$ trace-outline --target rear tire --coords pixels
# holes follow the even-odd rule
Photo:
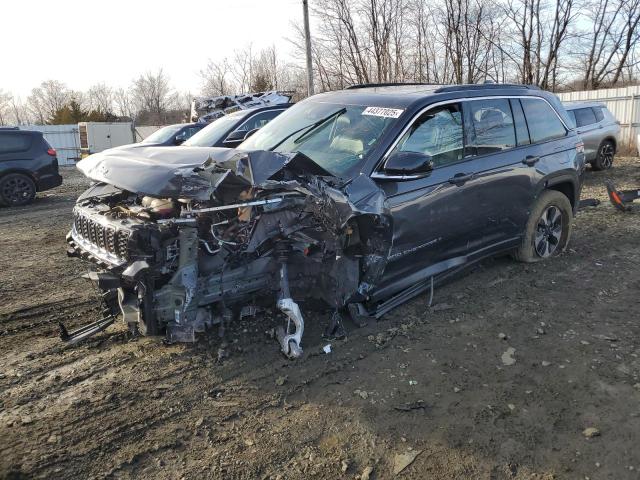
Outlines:
[[[615,152],[615,147],[612,141],[608,140],[604,140],[598,148],[597,156],[595,160],[591,162],[592,168],[593,170],[600,171],[607,170],[611,168],[613,164]]]
[[[7,206],[20,206],[28,204],[35,198],[36,192],[36,186],[32,179],[26,175],[17,173],[11,173],[0,178],[0,203]]]
[[[527,222],[524,236],[521,245],[515,253],[515,258],[519,261],[530,263],[541,261],[561,253],[566,249],[571,233],[573,214],[571,204],[565,195],[557,191],[544,190],[534,204]]]

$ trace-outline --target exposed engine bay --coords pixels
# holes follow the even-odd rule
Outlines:
[[[69,255],[85,258],[95,267],[88,277],[96,282],[113,317],[120,312],[125,322],[147,335],[165,334],[168,342],[194,342],[197,333],[231,320],[245,306],[275,306],[284,314],[285,325],[276,333],[283,353],[292,359],[301,355],[304,320],[298,301],[327,305],[338,315],[363,313],[370,293],[382,275],[391,243],[391,220],[382,191],[367,177],[361,176],[345,184],[303,155],[268,152],[243,152],[225,149],[185,149],[189,157],[160,163],[153,155],[134,158],[135,153],[109,152],[94,155],[77,164],[80,171],[96,182],[77,200],[72,228],[68,235]]]

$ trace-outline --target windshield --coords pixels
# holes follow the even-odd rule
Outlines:
[[[156,131],[149,136],[144,139],[141,143],[163,143],[168,140],[180,130],[184,126],[180,125],[172,125],[160,129]]]
[[[358,164],[377,142],[387,128],[394,122],[395,118],[380,116],[371,108],[366,106],[319,103],[308,100],[295,105],[273,120],[244,142],[238,148],[244,150],[273,150],[279,152],[301,152],[313,160],[327,171],[341,177]]]
[[[186,146],[207,147],[211,147],[218,143],[235,124],[242,119],[246,112],[241,111],[220,117],[194,135],[182,144]]]

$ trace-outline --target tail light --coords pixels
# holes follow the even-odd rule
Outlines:
[[[57,153],[55,149],[50,147],[47,151],[47,154],[54,157],[58,154]]]

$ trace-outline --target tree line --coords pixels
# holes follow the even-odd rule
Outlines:
[[[32,90],[25,100],[0,89],[0,125],[43,124],[65,124],[86,121],[106,121],[135,120],[143,124],[163,124],[176,121],[183,121],[188,115],[191,99],[191,93],[179,93],[171,87],[169,77],[161,68],[154,72],[148,72],[133,80],[129,88],[114,88],[104,83],[97,83],[85,91],[70,90],[65,83],[57,80],[46,80]]]
[[[638,40],[640,36],[640,0],[314,0],[312,11],[316,26],[312,45],[316,85],[322,90],[332,90],[356,83],[391,82],[422,82],[442,84],[476,83],[486,81],[532,84],[551,91],[593,89],[629,84],[638,80],[640,59]],[[300,58],[304,51],[302,40],[294,42]],[[297,26],[298,38],[303,39],[301,29]]]
[[[159,125],[189,121],[191,102],[194,96],[191,92],[180,92],[172,86],[170,78],[162,68],[142,74],[133,80],[128,88],[114,88],[104,83],[97,83],[85,91],[71,90],[65,83],[58,80],[46,80],[32,90],[26,98],[22,99],[0,89],[0,125],[41,124],[66,124],[87,121],[134,121],[140,125]],[[202,88],[194,95],[203,96],[230,95],[271,90],[285,90],[299,93],[298,98],[303,95],[304,73],[298,66],[281,60],[274,45],[259,50],[250,44],[243,48],[233,51],[231,55],[217,61],[210,60],[199,73]]]
[[[477,83],[486,81],[532,84],[551,91],[594,89],[637,83],[640,76],[640,0],[311,0],[312,52],[316,91],[337,90],[353,84],[388,82],[413,82],[443,84]],[[127,88],[114,88],[101,82],[82,92],[70,90],[64,83],[56,80],[44,81],[23,100],[0,89],[0,125],[35,123],[74,123],[78,121],[130,119],[140,124],[164,124],[187,120],[193,93],[174,90],[167,73],[159,69],[136,77]],[[306,96],[304,69],[304,39],[301,22],[295,22],[291,39],[293,61],[283,61],[275,46],[257,49],[251,43],[224,58],[209,62],[199,73],[201,83],[200,96],[216,96],[271,90],[289,90],[297,100]]]

